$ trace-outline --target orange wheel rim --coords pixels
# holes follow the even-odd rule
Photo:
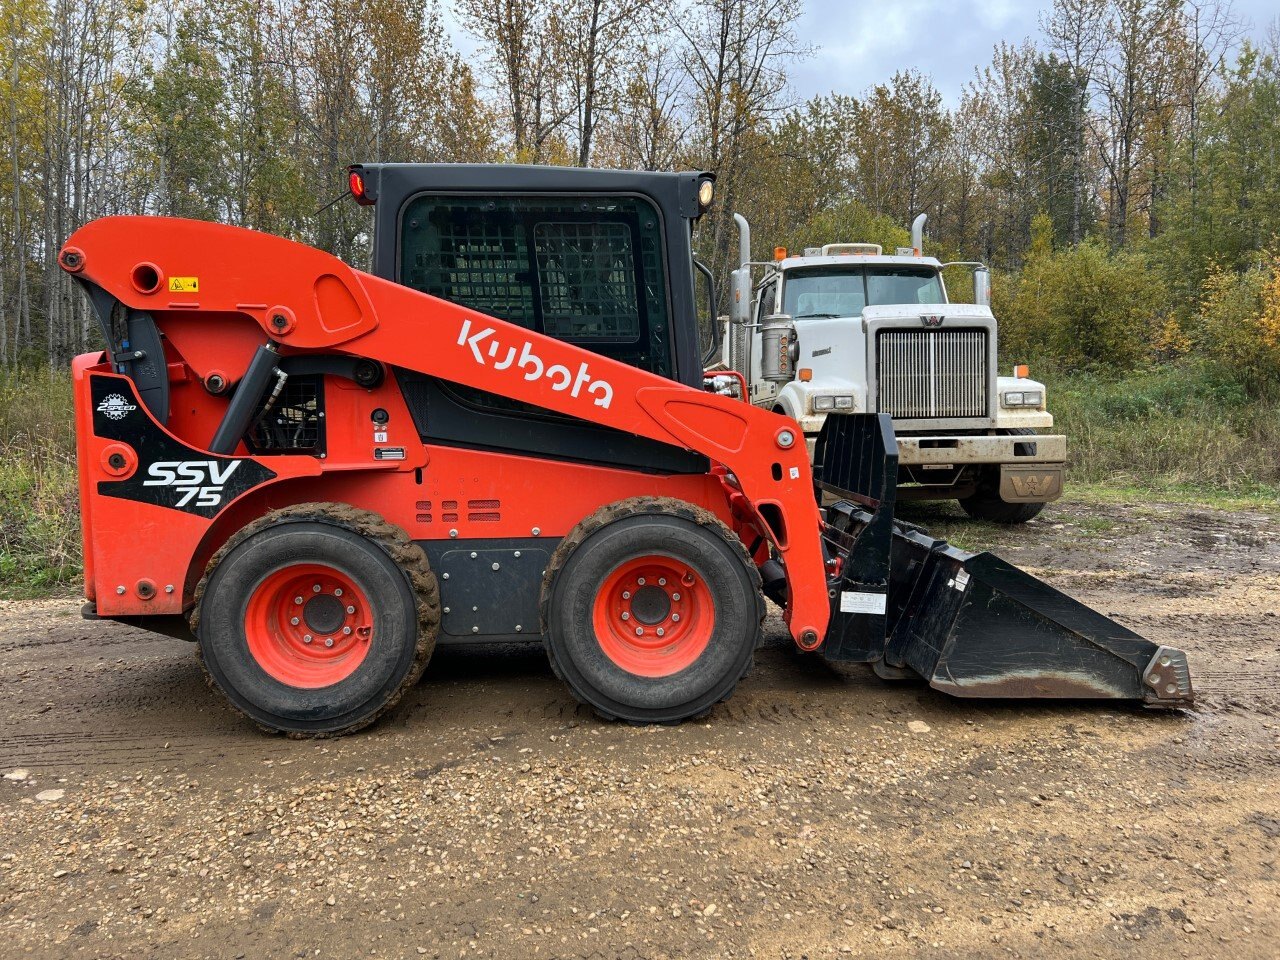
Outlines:
[[[608,574],[597,593],[592,610],[594,633],[601,648],[613,664],[633,675],[664,678],[692,666],[704,652],[714,631],[715,615],[712,593],[699,573],[683,561],[660,555],[648,555],[623,562]]]
[[[272,678],[294,688],[314,689],[338,683],[353,674],[363,662],[374,639],[374,620],[371,606],[363,590],[347,574],[323,564],[297,564],[271,573],[255,589],[246,608],[245,629],[249,651],[258,665]]]

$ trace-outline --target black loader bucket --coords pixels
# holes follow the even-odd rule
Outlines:
[[[826,509],[828,549],[838,565],[828,587],[832,598],[832,622],[821,651],[830,660],[871,663],[882,676],[920,676],[936,689],[956,696],[1003,698],[1109,698],[1139,700],[1153,706],[1186,706],[1193,698],[1187,658],[1181,650],[1154,644],[995,556],[963,552],[913,526],[894,519],[898,465],[892,422],[887,414],[828,415],[815,449],[815,475],[819,491],[845,498]]]

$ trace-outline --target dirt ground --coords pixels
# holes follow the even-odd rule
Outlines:
[[[1020,532],[999,535],[1001,553],[1156,641],[1187,648],[1200,703],[1194,711],[1156,712],[1118,705],[956,702],[916,684],[885,684],[861,669],[839,673],[789,650],[774,616],[753,674],[707,721],[666,729],[602,723],[574,705],[537,650],[440,652],[401,710],[372,730],[342,741],[294,742],[257,733],[205,688],[190,645],[122,627],[82,622],[72,599],[6,604],[0,626],[0,956],[97,957],[829,957],[1158,956],[1275,958],[1280,937],[1280,643],[1280,520],[1155,504],[1097,507],[1067,502]],[[942,518],[948,533],[973,545],[993,533]]]

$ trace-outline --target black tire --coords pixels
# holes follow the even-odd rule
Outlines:
[[[438,585],[422,550],[410,541],[405,533],[377,515],[342,504],[303,504],[270,513],[236,534],[213,558],[197,591],[192,625],[207,680],[226,696],[231,705],[266,730],[301,737],[339,736],[364,728],[392,708],[419,677],[434,647],[440,620]],[[291,683],[274,674],[256,656],[248,634],[252,628],[251,605],[271,581],[311,567],[330,568],[350,584],[348,597],[361,596],[361,614],[368,617],[367,644],[348,675],[322,686]],[[334,599],[316,615],[343,615],[343,604]],[[317,628],[352,633],[333,620]],[[298,610],[310,625],[310,597]],[[357,637],[338,637],[354,648]],[[258,638],[277,632],[257,630]]]
[[[958,501],[969,517],[988,522],[1013,525],[1027,522],[1039,515],[1045,507],[1046,503],[1010,503],[1002,500],[999,495],[999,476],[997,468],[993,476],[983,475],[977,493]],[[1012,428],[1003,432],[1007,435],[1018,436],[1034,436],[1037,432],[1031,428]]]
[[[1026,523],[1040,514],[1044,507],[1045,503],[1009,503],[1000,499],[999,494],[986,491],[980,491],[972,496],[959,500],[960,505],[969,516],[977,520],[1010,525]]]
[[[546,647],[552,668],[580,701],[593,707],[601,717],[639,723],[672,723],[705,715],[715,704],[728,698],[751,666],[764,613],[759,574],[738,538],[709,511],[671,498],[640,497],[609,504],[585,519],[564,539],[550,561],[543,586],[542,609]],[[707,621],[706,645],[687,666],[663,676],[641,675],[623,667],[608,654],[592,623],[596,600],[619,569],[646,556],[659,556],[690,569],[704,608],[715,612]],[[635,622],[641,623],[637,591]]]

